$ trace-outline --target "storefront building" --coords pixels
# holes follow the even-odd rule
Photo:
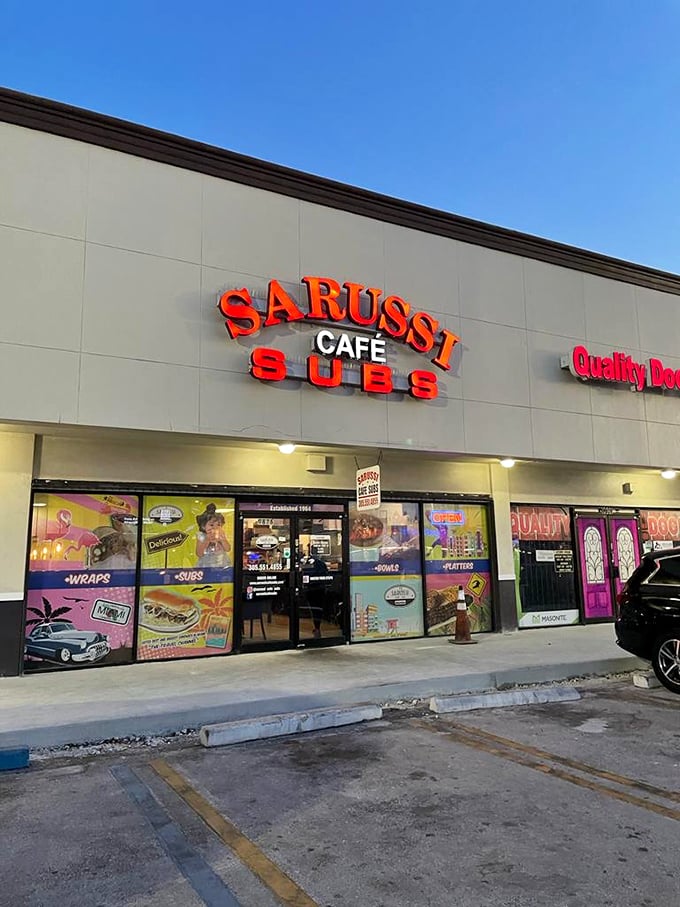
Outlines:
[[[395,200],[77,109],[0,90],[0,299],[2,305],[0,427],[0,674],[11,674],[283,648],[395,640],[454,632],[458,592],[465,594],[474,633],[613,620],[617,592],[645,550],[680,543],[680,484],[660,475],[680,462],[679,277]],[[358,476],[367,496],[357,499]]]

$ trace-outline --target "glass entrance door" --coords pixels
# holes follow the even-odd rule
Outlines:
[[[590,515],[576,515],[575,522],[578,544],[583,605],[583,615],[586,622],[613,619],[615,598],[620,592],[624,584],[637,566],[640,560],[638,526],[637,519],[632,515],[610,515],[597,513]]]
[[[243,648],[266,645],[288,645],[292,636],[292,605],[294,582],[292,535],[293,531],[293,518],[276,514],[259,513],[251,515],[243,514],[240,520],[242,537],[240,599],[239,603],[241,644]]]
[[[240,593],[239,597],[241,649],[339,644],[345,640],[346,622],[344,556],[344,522],[342,513],[325,514],[317,513],[281,515],[275,513],[259,512],[250,514],[241,513],[242,554]]]
[[[345,616],[344,599],[345,583],[344,578],[343,519],[337,515],[330,517],[315,514],[296,517],[296,571],[295,582],[296,604],[294,612],[297,634],[296,643],[307,645],[311,642],[340,642],[344,641]]]

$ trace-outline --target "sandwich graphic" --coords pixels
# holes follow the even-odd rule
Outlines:
[[[142,610],[143,614],[142,623],[149,628],[177,630],[183,629],[194,624],[198,618],[199,614],[196,602],[193,598],[179,593],[164,589],[150,589],[145,591],[142,603]]]

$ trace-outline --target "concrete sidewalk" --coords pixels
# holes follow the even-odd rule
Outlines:
[[[443,637],[317,649],[267,653],[47,673],[39,675],[0,679],[0,747],[22,745],[37,747],[98,741],[123,736],[165,733],[209,723],[333,705],[376,704],[455,693],[498,689],[502,685],[541,683],[573,677],[623,672],[647,665],[617,648],[611,624],[477,636],[478,646],[451,646]]]

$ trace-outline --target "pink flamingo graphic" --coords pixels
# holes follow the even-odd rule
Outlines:
[[[72,525],[72,513],[66,509],[62,509],[57,512],[56,520],[49,521],[45,535],[46,540],[70,541],[71,543],[63,552],[64,560],[70,551],[98,544],[100,539],[90,530]]]

